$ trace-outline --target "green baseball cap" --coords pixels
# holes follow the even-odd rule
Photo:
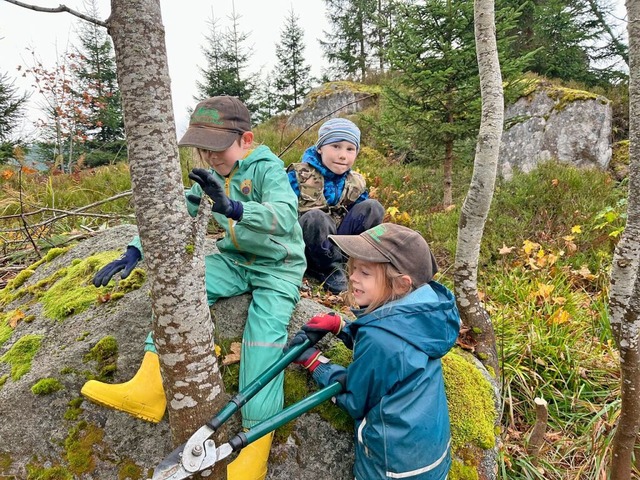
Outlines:
[[[364,232],[359,235],[329,235],[329,239],[335,243],[342,251],[352,258],[375,263],[390,263],[402,274],[410,276],[414,287],[418,287],[431,281],[438,270],[437,262],[424,238],[417,232],[409,228],[400,225],[389,223],[383,223]]]
[[[250,113],[246,106],[237,97],[229,96],[215,96],[199,102],[191,115],[188,129],[178,143],[179,146],[189,146],[212,151],[223,151],[230,147],[244,132],[251,131],[251,124]]]

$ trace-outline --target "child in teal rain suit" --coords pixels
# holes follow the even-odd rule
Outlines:
[[[207,194],[213,201],[212,213],[215,220],[225,231],[225,236],[216,243],[220,253],[205,257],[205,282],[209,305],[214,304],[218,299],[251,292],[252,296],[242,340],[239,386],[240,390],[257,377],[265,368],[279,359],[287,338],[287,328],[292,312],[299,299],[299,289],[306,266],[301,228],[298,222],[297,199],[289,184],[283,162],[265,146],[254,148],[249,111],[241,101],[232,96],[218,96],[199,102],[190,119],[190,125],[178,145],[192,147],[211,169],[193,169],[189,176],[195,183],[186,194],[188,210],[192,216],[197,213],[202,195]],[[125,383],[116,385],[90,381],[83,386],[82,395],[97,403],[123,411],[148,421],[157,422],[162,419],[166,406],[157,354],[150,334],[146,341],[144,361],[133,379]],[[231,480],[261,480],[265,476],[272,435],[267,435],[242,451],[236,460],[229,464],[228,475]],[[242,427],[249,428],[281,410],[284,404],[282,373],[242,408]],[[123,257],[107,265],[96,274],[94,281],[95,286],[106,285],[114,274],[121,271],[124,279],[142,258],[141,242],[137,237],[128,247]]]

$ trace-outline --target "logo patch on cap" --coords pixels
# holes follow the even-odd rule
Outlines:
[[[240,188],[241,192],[245,195],[249,195],[251,193],[252,187],[252,183],[251,179],[246,179],[241,182]]]
[[[217,109],[213,109],[204,107],[200,107],[193,113],[190,119],[190,124],[197,123],[223,125],[223,121],[220,120],[220,115]]]
[[[386,231],[385,227],[381,224],[377,226],[372,228],[368,231],[368,232],[371,238],[375,241],[379,243],[381,242],[380,238]]]

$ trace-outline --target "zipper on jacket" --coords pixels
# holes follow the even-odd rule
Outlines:
[[[240,250],[240,248],[235,234],[234,225],[235,220],[228,218],[228,222],[231,239],[233,243],[237,250]],[[232,171],[225,179],[225,190],[226,196],[230,198],[230,184],[233,177],[238,169],[237,165]]]

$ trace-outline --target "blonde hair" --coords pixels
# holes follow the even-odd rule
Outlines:
[[[406,281],[402,278],[405,274],[402,273],[389,263],[373,263],[374,272],[373,273],[376,277],[376,281],[382,285],[382,290],[379,296],[365,309],[365,313],[370,313],[386,303],[399,299],[411,292],[414,288],[412,284],[407,285]],[[349,283],[347,294],[347,302],[355,305],[351,282]],[[353,258],[349,258],[346,266],[349,276],[353,270]]]

